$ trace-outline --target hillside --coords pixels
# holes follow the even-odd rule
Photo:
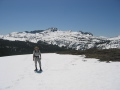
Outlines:
[[[101,50],[97,49],[87,49],[89,50],[84,50],[82,51],[78,50],[74,50],[60,51],[56,52],[59,54],[66,54],[79,55],[85,55],[87,59],[88,58],[95,58],[100,60],[98,61],[103,61],[108,63],[113,62],[120,62],[120,49],[105,49]]]
[[[26,54],[32,54],[35,46],[38,46],[40,49],[42,53],[50,53],[51,51],[51,53],[59,51],[65,51],[67,49],[68,51],[67,47],[60,47],[56,45],[48,44],[42,41],[38,41],[37,43],[33,43],[28,41],[12,41],[1,39],[0,40],[0,57],[3,56],[15,55]]]
[[[0,38],[5,40],[9,40],[13,41],[17,40],[22,41],[27,41],[37,43],[39,40],[49,44],[56,45],[58,45],[60,47],[65,46],[65,47],[74,49],[79,50],[84,50],[92,48],[104,49],[119,48],[120,48],[120,36],[111,38],[103,37],[97,37],[92,34],[93,33],[87,32],[83,32],[81,31],[75,32],[68,30],[70,31],[63,31],[56,28],[48,28],[50,29],[42,30],[27,31],[23,32],[13,32],[7,35],[0,35]]]

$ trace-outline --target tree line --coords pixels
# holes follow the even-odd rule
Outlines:
[[[48,44],[42,41],[38,41],[37,43],[33,43],[28,41],[12,41],[0,39],[0,57],[3,56],[15,55],[26,54],[32,54],[33,51],[35,46],[38,46],[40,49],[42,53],[53,53],[59,51],[64,51],[68,49],[65,47],[60,47],[56,45]]]

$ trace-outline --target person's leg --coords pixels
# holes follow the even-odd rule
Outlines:
[[[35,59],[35,71],[37,71],[37,59],[35,57],[34,61]]]
[[[39,67],[40,67],[40,71],[42,71],[41,65],[41,61],[42,60],[38,59]]]

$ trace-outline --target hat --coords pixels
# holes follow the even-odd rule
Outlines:
[[[34,49],[38,49],[40,48],[36,46]]]

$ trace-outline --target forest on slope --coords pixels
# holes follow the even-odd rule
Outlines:
[[[53,53],[59,51],[63,51],[67,49],[66,47],[60,47],[56,45],[48,44],[44,42],[40,41],[36,42],[38,43],[33,43],[28,41],[24,42],[25,41],[12,41],[0,39],[0,57],[3,56],[15,55],[26,54],[32,54],[33,51],[35,46],[38,46],[40,49],[42,53]]]

